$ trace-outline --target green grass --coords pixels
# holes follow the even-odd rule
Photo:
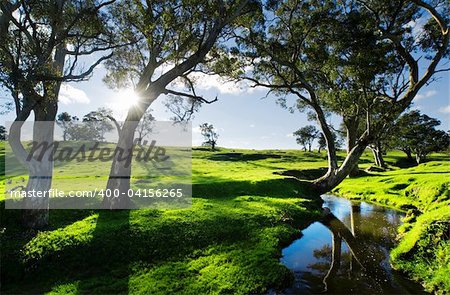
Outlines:
[[[308,163],[308,156],[300,152],[293,151],[275,156],[270,151],[264,152],[242,151],[244,158],[236,159],[228,149],[213,153],[196,149],[193,160],[193,208],[170,210],[125,210],[112,212],[99,210],[51,210],[49,229],[39,232],[24,232],[20,225],[20,212],[16,210],[2,210],[2,283],[2,293],[45,293],[64,294],[97,293],[169,294],[177,293],[190,294],[221,294],[228,293],[239,294],[262,293],[271,288],[279,289],[288,285],[293,276],[279,261],[281,249],[299,235],[299,230],[318,218],[320,205],[316,197],[310,196],[298,180],[272,173],[293,168],[296,163],[304,162],[311,167],[317,166],[314,157]],[[65,169],[73,171],[74,167],[58,167],[62,171],[54,185],[64,189],[73,184],[73,176],[70,181],[61,181]],[[88,180],[92,185],[101,183],[105,179],[93,178]]]
[[[281,151],[277,150],[267,151],[221,149],[215,152],[196,148],[193,152],[192,166],[193,198],[192,207],[184,209],[103,211],[99,210],[51,210],[50,227],[40,232],[24,231],[20,226],[20,211],[1,209],[1,241],[2,293],[100,294],[109,293],[158,294],[247,294],[267,292],[270,288],[281,289],[289,285],[293,276],[279,261],[281,249],[299,235],[299,230],[319,218],[320,204],[315,196],[292,175],[308,180],[320,176],[326,164],[326,155],[293,150]],[[363,199],[410,211],[408,222],[402,227],[402,240],[392,254],[394,265],[426,284],[428,288],[445,290],[448,285],[449,245],[447,236],[441,235],[441,239],[432,239],[429,229],[434,229],[433,234],[442,234],[442,221],[448,220],[448,189],[449,163],[445,155],[436,155],[427,163],[415,168],[399,169],[403,156],[400,152],[389,153],[387,160],[393,170],[345,180],[336,192],[347,197]],[[67,190],[81,184],[75,179],[83,179],[83,189],[105,185],[105,177],[84,178],[87,172],[100,175],[107,168],[100,165],[86,171],[70,164],[57,167],[54,186]],[[372,164],[371,153],[365,153],[360,162],[363,169]],[[134,178],[133,187],[143,187],[146,183],[137,183]],[[422,271],[428,266],[434,266],[433,270]],[[4,160],[4,155],[0,153],[0,162]]]

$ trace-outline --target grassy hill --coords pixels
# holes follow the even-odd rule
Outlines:
[[[19,210],[1,210],[1,245],[2,293],[53,293],[57,294],[98,293],[187,294],[220,293],[249,294],[266,292],[270,288],[281,288],[288,285],[293,275],[278,261],[283,247],[299,235],[299,230],[320,217],[320,202],[294,176],[303,179],[312,179],[322,174],[326,163],[325,154],[271,150],[264,151],[223,149],[213,152],[202,149],[194,149],[192,162],[193,200],[192,208],[169,210],[122,210],[118,211],[86,210],[51,210],[49,229],[40,232],[24,231],[19,225]],[[416,230],[424,224],[434,227],[448,221],[448,185],[450,174],[448,158],[444,155],[436,155],[429,162],[408,170],[400,169],[402,154],[394,152],[387,157],[387,161],[393,169],[347,180],[335,191],[343,196],[362,198],[410,211],[408,222],[402,227],[402,241],[393,254],[395,266],[424,281],[430,289],[448,287],[448,278],[435,279],[445,268],[450,257],[448,239],[443,232],[441,240],[427,242],[430,237],[428,231]],[[429,273],[413,268],[414,259],[419,259],[423,265],[440,263],[443,269],[431,269]],[[367,168],[372,162],[370,153],[366,153],[361,160],[361,168]],[[436,257],[426,251],[443,248]],[[143,184],[133,183],[135,188]],[[77,184],[85,187],[82,180]],[[58,183],[62,186],[71,181]],[[95,179],[101,183],[105,179]],[[422,253],[416,258],[413,254]]]

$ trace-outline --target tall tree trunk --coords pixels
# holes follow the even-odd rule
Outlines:
[[[381,142],[377,141],[374,144],[369,146],[372,151],[374,157],[375,165],[379,167],[385,168],[386,166],[383,156],[383,152]]]
[[[106,189],[111,191],[111,196],[114,196],[114,191],[120,191],[118,198],[104,196],[102,207],[106,209],[113,209],[128,208],[130,204],[130,200],[127,193],[130,188],[130,184],[132,163],[132,159],[134,136],[136,129],[145,112],[153,101],[159,96],[159,93],[155,93],[148,103],[141,102],[129,109],[127,117],[119,133],[119,137],[116,149],[120,149],[124,151],[123,156],[119,153],[115,153],[111,167]]]
[[[313,104],[311,106],[313,107],[316,113],[316,117],[322,132],[325,138],[326,143],[327,147],[328,169],[327,173],[321,178],[325,178],[329,175],[333,174],[336,169],[338,168],[338,164],[337,160],[336,149],[333,134],[328,125],[326,121],[326,118],[324,113],[320,106]]]
[[[346,131],[347,156],[349,154],[356,144],[356,143],[358,136],[359,119],[356,117],[350,117],[352,118],[344,119],[344,123],[346,130]],[[359,167],[357,162],[356,164],[349,174],[350,177],[354,177],[359,175]]]
[[[320,194],[330,191],[346,178],[357,163],[367,144],[366,141],[361,141],[350,151],[340,168],[338,164],[335,144],[333,135],[326,121],[325,115],[320,107],[313,104],[312,106],[316,113],[316,117],[325,139],[327,145],[328,169],[325,175],[313,181],[312,185],[315,191]]]
[[[54,165],[53,160],[49,160],[53,149],[48,149],[42,153],[39,149],[35,152],[43,156],[41,161],[31,161],[28,166],[29,170],[29,177],[26,189],[27,192],[32,191],[42,192],[45,196],[41,198],[25,198],[23,205],[25,209],[22,215],[22,221],[25,227],[32,228],[41,228],[48,225],[49,217],[49,198],[48,193],[52,185],[53,169]],[[33,141],[38,143],[45,143],[52,144],[54,141],[54,126],[58,109],[58,100],[61,84],[61,82],[49,82],[43,84],[46,89],[46,94],[40,98],[38,102],[33,109],[35,116],[33,131]],[[51,66],[58,74],[63,75],[66,52],[65,43],[61,42],[56,48],[53,62]],[[62,9],[62,3],[60,0],[57,4]]]
[[[40,192],[45,197],[32,197],[24,198],[23,203],[24,210],[22,216],[22,222],[25,227],[37,229],[42,228],[48,225],[49,215],[49,201],[48,192],[51,188],[54,162],[50,158],[53,149],[48,149],[43,152],[39,149],[34,152],[34,155],[44,155],[40,161],[35,160],[29,161],[28,165],[29,173],[29,177],[26,189],[27,192]],[[33,129],[33,141],[37,143],[45,143],[52,144],[54,140],[54,122],[57,112],[57,103],[53,100],[37,104],[34,110],[35,118]]]
[[[426,160],[426,154],[422,152],[418,151],[416,154],[416,162],[418,165],[422,163]]]
[[[377,155],[375,148],[371,148],[373,154],[375,166],[376,166],[380,167],[380,163],[378,158]]]
[[[129,204],[129,199],[127,193],[130,188],[131,167],[133,148],[134,132],[138,124],[138,121],[125,121],[124,125],[122,128],[116,148],[116,150],[123,150],[123,154],[119,153],[115,154],[111,168],[107,184],[107,190],[111,190],[111,197],[104,197],[103,202],[103,208],[108,209],[126,208]],[[114,190],[120,191],[119,197],[115,198]],[[121,196],[123,192],[125,196]]]
[[[411,162],[415,161],[414,160],[412,156],[412,152],[410,148],[408,147],[401,150],[407,155],[407,160]]]
[[[384,162],[383,154],[382,150],[378,149],[373,150],[374,154],[374,155],[376,158],[377,166],[384,168],[386,167],[385,160]]]

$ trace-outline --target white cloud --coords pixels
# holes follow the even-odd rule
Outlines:
[[[441,113],[450,114],[450,105],[445,106],[447,107],[441,107],[439,110]]]
[[[437,91],[435,90],[430,90],[428,91],[424,92],[426,93],[416,95],[415,100],[416,98],[416,101],[426,98],[428,98],[436,95],[437,93]]]
[[[199,73],[192,74],[194,75],[196,82],[196,88],[204,90],[216,89],[222,94],[231,94],[235,95],[245,93],[249,90],[246,83],[242,82],[234,82],[224,79],[217,75],[207,75]]]
[[[83,90],[74,87],[68,84],[62,84],[61,87],[59,97],[59,101],[65,105],[77,103],[85,104],[89,104],[90,103],[90,99],[89,98]]]
[[[250,128],[254,128],[255,126],[255,124],[250,124],[249,126]]]
[[[294,137],[293,133],[289,133],[285,135],[287,136],[285,137],[292,138]]]

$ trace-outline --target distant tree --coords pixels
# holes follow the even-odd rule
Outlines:
[[[146,136],[152,132],[153,124],[155,120],[155,118],[151,113],[152,109],[150,109],[145,112],[136,129],[137,137],[140,141]]]
[[[96,111],[92,111],[87,114],[83,117],[83,122],[88,122],[92,124],[91,128],[95,128],[98,132],[99,136],[97,140],[103,141],[106,133],[112,131],[114,128],[111,122],[115,122],[117,128],[121,129],[117,122],[112,115],[112,110],[105,108],[100,108]]]
[[[78,141],[96,141],[100,139],[101,137],[100,131],[96,122],[85,122],[82,124],[71,124],[67,129],[67,138],[71,140]]]
[[[200,125],[200,127],[201,133],[205,140],[202,144],[202,145],[206,146],[210,146],[212,150],[214,150],[217,143],[217,140],[219,136],[215,130],[213,125],[212,124],[204,123]]]
[[[7,132],[5,126],[1,125],[0,126],[0,140],[6,140],[7,136]]]
[[[68,129],[73,123],[74,122],[79,121],[79,118],[76,116],[72,116],[68,113],[67,112],[63,112],[58,115],[56,121],[57,125],[60,126],[63,131],[63,140],[66,141],[68,132],[67,134]]]
[[[425,160],[427,155],[432,152],[439,151],[447,149],[450,143],[450,136],[444,131],[435,128],[440,125],[440,121],[436,119],[420,113],[417,109],[404,114],[397,120],[393,134],[390,138],[389,143],[392,147],[403,151],[407,155],[408,159],[412,160],[412,153],[414,153],[417,164],[421,163]]]
[[[13,110],[14,106],[14,105],[12,101],[9,101],[9,99],[5,97],[0,97],[0,102],[1,100],[0,107],[0,115],[4,115],[8,113],[12,110]],[[3,90],[2,88],[1,82],[0,85],[0,91]],[[4,100],[6,101],[3,101]]]
[[[422,140],[417,140],[417,142],[413,149],[416,155],[416,160],[417,164],[419,164],[426,160],[427,155],[432,152],[436,152],[441,151],[448,149],[450,142],[450,136],[445,132],[441,130],[429,130],[429,132],[422,133],[420,136]]]
[[[326,150],[327,148],[327,144],[326,139],[322,132],[320,132],[318,136],[318,151],[320,154],[321,150]],[[340,137],[338,136],[336,132],[333,132],[332,135],[333,141],[334,139],[336,149],[338,149],[342,146],[342,142]]]
[[[320,133],[318,139],[318,153],[322,152],[321,151],[321,150],[325,150],[327,146],[326,140],[323,134],[324,133]]]
[[[319,135],[319,131],[312,125],[308,125],[306,126],[301,128],[293,133],[294,137],[296,137],[296,142],[301,145],[302,145],[304,150],[309,150],[307,151],[311,152],[312,145],[314,141]]]

